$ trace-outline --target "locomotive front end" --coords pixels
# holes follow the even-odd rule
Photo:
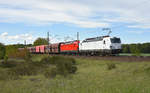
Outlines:
[[[121,53],[122,47],[121,46],[121,42],[120,38],[114,37],[112,38],[110,38],[111,44],[110,45],[110,49],[112,54],[117,54]]]

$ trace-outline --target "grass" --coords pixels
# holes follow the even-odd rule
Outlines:
[[[22,78],[22,76],[26,76],[37,75],[41,74],[45,76],[45,77],[51,79],[49,78],[53,78],[57,75],[61,75],[65,77],[69,75],[69,74],[73,74],[77,71],[76,62],[74,58],[69,58],[61,56],[54,56],[52,57],[48,56],[50,57],[44,57],[39,61],[32,61],[31,58],[25,59],[24,62],[20,60],[21,61],[17,61],[13,60],[9,61],[1,62],[0,65],[1,68],[3,68],[7,69],[2,71],[0,70],[1,75],[0,73],[0,80],[14,80]]]
[[[0,83],[0,92],[3,93],[150,93],[150,63],[148,62],[120,62],[104,61],[100,60],[80,59],[76,59],[78,68],[77,73],[73,75],[69,75],[68,77],[63,77],[59,75],[55,76],[57,77],[53,79],[48,79],[44,77],[44,76],[40,74],[33,76],[23,76],[21,79],[17,80],[11,80],[7,81],[1,80]],[[111,63],[115,64],[116,68],[109,70],[108,71],[107,64],[109,64]],[[35,55],[33,59],[40,60],[40,56],[36,56],[38,57],[37,59]],[[0,68],[0,70],[4,70],[7,68]]]

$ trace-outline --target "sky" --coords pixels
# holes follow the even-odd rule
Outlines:
[[[6,44],[23,44],[26,39],[27,45],[32,43],[39,37],[47,38],[47,33],[49,30],[50,36],[50,42],[54,43],[63,41],[76,40],[77,31],[80,35],[80,40],[84,40],[84,39],[98,36],[107,35],[108,31],[103,31],[102,28],[111,28],[112,32],[109,36],[116,37],[120,37],[123,44],[124,43],[141,43],[150,42],[150,11],[149,13],[150,7],[150,0],[0,0],[0,42]]]

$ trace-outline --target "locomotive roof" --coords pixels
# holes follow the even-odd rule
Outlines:
[[[88,38],[82,41],[84,42],[88,42],[95,41],[100,41],[104,39],[102,38],[111,37],[109,36],[100,36],[100,37]]]
[[[78,41],[80,40],[75,40],[73,41],[61,42],[63,44],[68,44],[73,43],[77,41]]]

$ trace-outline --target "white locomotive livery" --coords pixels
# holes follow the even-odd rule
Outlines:
[[[117,54],[121,52],[121,42],[120,38],[107,36],[100,36],[102,37],[88,38],[82,41],[79,45],[79,49],[80,53],[84,53],[92,55],[99,54],[104,54],[102,55],[109,54]]]

